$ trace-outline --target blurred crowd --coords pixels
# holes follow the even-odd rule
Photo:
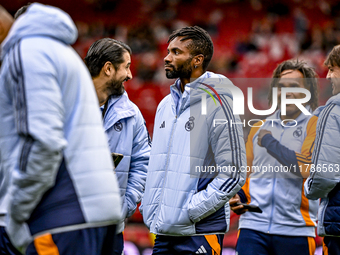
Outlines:
[[[79,15],[80,10],[68,11],[75,21],[79,32],[79,37],[74,47],[83,59],[91,43],[102,37],[111,37],[127,43],[133,51],[131,70],[134,78],[127,83],[127,89],[132,100],[140,107],[147,122],[148,128],[152,134],[154,111],[158,103],[169,91],[168,87],[172,83],[165,76],[163,59],[167,53],[167,40],[172,31],[181,27],[189,25],[199,25],[208,31],[214,42],[215,52],[208,70],[223,74],[232,79],[239,78],[270,78],[273,71],[278,63],[290,58],[296,58],[303,59],[316,70],[320,77],[325,78],[327,70],[323,64],[326,55],[334,45],[340,44],[340,5],[337,1],[329,0],[290,0],[286,1],[252,0],[217,0],[211,1],[197,0],[132,0],[128,1],[116,0],[86,0],[86,6],[93,11]],[[260,98],[259,102],[266,102],[267,87],[263,86],[253,93]],[[248,83],[238,84],[244,91]],[[322,97],[319,102],[324,103]]]
[[[177,28],[188,25],[199,25],[206,29],[213,37],[215,44],[215,53],[210,67],[212,71],[225,74],[229,77],[270,77],[271,71],[275,68],[275,64],[289,58],[296,57],[303,58],[315,67],[320,76],[325,74],[322,60],[332,47],[340,43],[340,4],[335,1],[327,0],[309,1],[292,0],[283,2],[277,1],[254,0],[244,1],[220,0],[211,1],[173,0],[135,0],[124,4],[126,12],[125,18],[129,19],[129,24],[124,22],[120,23],[104,22],[99,18],[94,22],[76,21],[79,31],[79,38],[75,47],[79,54],[83,57],[89,46],[96,39],[107,36],[116,38],[125,42],[131,47],[134,55],[133,71],[135,78],[133,83],[145,85],[150,83],[160,85],[169,84],[164,75],[163,64],[163,59],[166,54],[166,44],[169,34]],[[95,1],[86,0],[95,7],[104,13],[111,9],[113,17],[118,10],[117,6],[122,5],[122,1],[116,0],[105,0]],[[138,9],[137,15],[129,10]]]
[[[320,77],[325,77],[326,69],[323,65],[323,59],[332,47],[340,43],[340,3],[335,0],[289,0],[285,1],[273,0],[176,0],[80,0],[68,1],[42,0],[38,2],[54,5],[69,13],[76,23],[79,33],[79,38],[74,46],[77,52],[83,57],[92,43],[99,38],[112,37],[126,43],[132,48],[133,54],[132,72],[135,78],[130,82],[133,87],[168,85],[169,81],[165,77],[163,65],[163,59],[166,54],[167,40],[169,35],[173,30],[188,25],[199,25],[208,31],[213,39],[215,47],[215,53],[209,69],[233,78],[268,78],[279,62],[286,59],[296,57],[304,59],[315,68]],[[13,12],[29,1],[23,0],[17,1],[3,0],[2,5]]]

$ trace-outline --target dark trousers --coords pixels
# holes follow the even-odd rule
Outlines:
[[[4,227],[0,227],[0,254],[3,255],[21,255],[21,253],[14,248],[14,247],[11,243],[7,234]]]
[[[313,237],[295,236],[291,236],[275,235],[267,234],[253,230],[247,229],[241,229],[239,235],[236,248],[238,255],[299,255],[314,255],[316,247],[315,241]]]
[[[326,255],[339,255],[340,253],[340,237],[325,236],[323,240],[323,254]]]
[[[116,235],[115,243],[114,248],[114,255],[122,255],[122,253],[124,249],[124,244],[123,233],[120,233]]]
[[[26,251],[26,255],[36,255],[40,254],[59,255],[113,255],[115,237],[116,225],[111,225],[111,226],[92,228],[77,230],[55,234],[50,234],[48,233],[41,236],[36,237],[32,243],[28,247]]]
[[[155,244],[153,250],[153,255],[185,255],[202,254],[217,255],[221,255],[224,234],[214,235],[190,236],[178,236],[180,237],[156,235]]]

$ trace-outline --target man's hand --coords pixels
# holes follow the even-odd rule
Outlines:
[[[262,147],[263,147],[261,143],[262,139],[266,134],[270,134],[272,135],[271,131],[265,129],[261,129],[259,132],[258,137],[258,145]]]
[[[238,215],[240,215],[246,212],[247,210],[248,212],[248,209],[244,209],[244,206],[242,205],[236,205],[236,203],[240,203],[241,202],[240,198],[238,194],[235,194],[235,196],[229,200],[229,204],[232,211]]]

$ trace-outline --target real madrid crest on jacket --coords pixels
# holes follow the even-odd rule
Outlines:
[[[113,128],[114,126],[114,128],[117,132],[121,132],[123,128],[123,124],[119,121],[118,121],[114,124]]]
[[[303,133],[302,128],[300,125],[299,128],[298,126],[294,132],[293,131],[293,136],[296,138],[300,137]]]
[[[226,77],[209,72],[205,72],[202,76],[193,82],[185,85],[183,95],[178,86],[179,79],[170,89],[172,93],[165,97],[159,105],[157,109],[154,128],[153,143],[151,151],[145,192],[142,203],[142,212],[145,223],[152,233],[167,235],[194,235],[210,233],[221,234],[228,231],[230,210],[227,201],[244,185],[246,173],[239,171],[241,167],[246,165],[245,147],[243,137],[242,125],[236,125],[231,128],[227,125],[214,125],[214,119],[232,119],[234,123],[240,121],[239,117],[232,114],[232,96],[227,87],[234,86]],[[197,169],[206,166],[233,166],[236,171],[223,173],[225,175],[197,171]],[[219,95],[223,104],[215,105],[214,100],[203,90],[199,89],[203,81],[213,88]],[[201,103],[202,97],[207,97],[207,115],[202,115],[201,110]]]
[[[107,109],[104,116],[104,128],[108,138],[109,145],[111,152],[122,153],[124,157],[115,170],[120,188],[120,192],[122,199],[122,219],[121,224],[117,226],[117,233],[123,232],[124,226],[124,219],[131,216],[136,209],[137,205],[140,201],[143,194],[151,143],[143,116],[137,106],[130,101],[126,92],[124,94],[118,97],[113,96],[109,98]],[[104,106],[100,107],[103,111]]]
[[[194,127],[194,121],[195,119],[192,115],[190,118],[189,116],[189,120],[186,122],[185,126],[185,130],[187,131],[191,131]]]

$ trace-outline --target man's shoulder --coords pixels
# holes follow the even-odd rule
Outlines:
[[[330,106],[331,110],[331,114],[338,115],[336,116],[340,117],[340,105],[336,104],[332,105],[334,106]]]
[[[319,117],[319,121],[327,119],[327,121],[331,121],[331,119],[337,119],[339,122],[340,114],[340,105],[333,103],[330,104],[325,106],[321,112],[321,113]],[[332,118],[328,118],[331,116],[332,116]]]
[[[317,124],[316,132],[321,132],[324,138],[322,139],[335,139],[340,131],[340,105],[334,104],[328,104],[322,111],[318,117]],[[331,136],[328,138],[326,138],[325,134],[329,134]]]
[[[168,95],[164,97],[158,105],[157,110],[157,112],[164,108],[165,107],[170,105],[171,101],[171,94],[168,94]]]

